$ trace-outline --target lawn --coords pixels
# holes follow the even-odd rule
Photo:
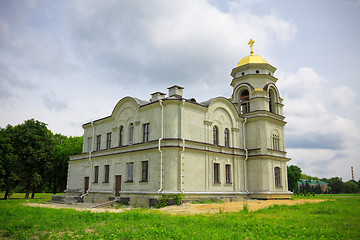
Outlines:
[[[157,212],[156,210],[142,209],[131,210],[120,213],[100,213],[82,212],[71,209],[51,209],[23,206],[22,204],[28,202],[42,202],[50,199],[51,194],[36,194],[34,199],[18,199],[24,197],[24,194],[11,196],[17,199],[0,200],[0,239],[69,239],[73,238],[94,239],[208,239],[287,239],[291,238],[298,239],[360,239],[360,195],[318,195],[314,198],[327,198],[332,200],[319,203],[289,206],[282,206],[276,205],[272,207],[252,212],[242,211],[230,213],[222,213],[202,215],[175,216]]]

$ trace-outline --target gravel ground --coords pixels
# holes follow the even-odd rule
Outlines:
[[[303,204],[307,202],[312,203],[316,203],[321,202],[326,200],[318,199],[306,199],[284,200],[251,200],[236,202],[215,203],[211,204],[198,204],[186,203],[179,206],[175,205],[166,207],[159,209],[154,210],[171,214],[200,214],[209,213],[230,212],[242,210],[246,204],[250,211],[254,211],[274,205],[288,205]],[[78,210],[80,211],[103,212],[110,212],[117,213],[122,212],[126,210],[132,209],[132,207],[126,206],[115,207],[115,206],[110,207],[96,208],[91,208],[98,204],[86,203],[62,204],[49,202],[47,203],[26,203],[23,205],[34,207],[56,208],[57,209],[65,208]]]

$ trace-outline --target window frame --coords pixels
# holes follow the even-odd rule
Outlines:
[[[280,151],[280,142],[279,135],[277,134],[272,134],[272,149],[278,151]]]
[[[124,136],[123,135],[124,129],[122,125],[119,127],[119,146],[123,146],[123,138]]]
[[[220,181],[220,163],[214,163],[213,168],[213,178],[214,184],[218,184],[222,183]]]
[[[134,182],[134,162],[129,162],[126,164],[127,172],[127,181],[125,182]]]
[[[219,134],[219,130],[217,126],[215,125],[214,124],[212,131],[213,135],[212,133],[213,139],[213,144],[215,145],[219,145],[219,141],[217,140],[219,140],[218,136]]]
[[[225,172],[226,184],[230,184],[232,183],[231,178],[231,164],[225,164]]]
[[[147,123],[143,124],[143,142],[146,143],[144,142],[149,142],[150,130],[150,123]]]
[[[89,137],[87,140],[87,153],[93,152],[92,151],[93,146],[91,145],[93,145],[93,141],[92,137]]]
[[[102,183],[109,183],[110,171],[110,165],[108,164],[106,165],[104,165],[104,182]]]
[[[226,147],[230,147],[230,143],[229,130],[228,128],[225,128],[224,133],[224,146]]]
[[[132,123],[130,123],[129,128],[129,140],[128,138],[129,142],[129,145],[133,145],[134,143],[134,124]]]
[[[149,178],[149,162],[147,161],[143,161],[141,162],[142,166],[141,178],[141,182],[148,182]]]
[[[275,187],[282,187],[281,184],[281,171],[280,167],[275,167],[274,170],[274,175]]]
[[[112,136],[112,132],[108,132],[110,133],[107,133],[107,138],[106,149],[110,149],[111,147]]]
[[[94,176],[93,183],[98,183],[99,179],[99,166],[94,166]]]
[[[100,151],[101,149],[101,135],[97,135],[96,140],[96,151]]]
[[[240,95],[240,114],[245,114],[250,112],[250,95],[248,90],[246,89],[242,91]],[[246,94],[247,92],[247,96]]]

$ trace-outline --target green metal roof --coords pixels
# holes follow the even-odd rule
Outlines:
[[[328,183],[320,180],[313,180],[299,179],[298,181],[298,185],[303,183],[304,184],[309,183],[309,185],[326,185],[327,187]]]

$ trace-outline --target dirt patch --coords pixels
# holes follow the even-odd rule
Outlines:
[[[98,208],[92,208],[97,204],[89,203],[84,203],[66,204],[62,204],[49,202],[47,203],[28,203],[22,204],[26,206],[37,207],[47,208],[60,209],[74,209],[80,211],[102,212],[112,212],[117,213],[125,211],[123,210],[131,209],[131,207],[125,206],[123,206],[119,208],[112,207]]]
[[[321,202],[327,200],[321,199],[296,199],[294,200],[250,200],[238,202],[212,203],[214,204],[198,204],[186,203],[179,206],[175,205],[162,208],[157,210],[158,211],[167,213],[172,214],[196,214],[213,213],[226,212],[241,211],[246,205],[250,211],[254,211],[274,205],[292,205],[308,203],[316,203]],[[132,207],[126,206],[116,207],[96,208],[92,208],[96,204],[88,203],[62,204],[53,203],[49,202],[50,203],[26,203],[23,205],[34,207],[40,207],[60,209],[74,209],[80,211],[103,212],[110,212],[117,213],[132,209]]]
[[[173,214],[194,214],[213,213],[226,212],[241,211],[246,205],[250,211],[254,211],[274,205],[288,205],[303,204],[308,202],[311,203],[316,203],[321,202],[326,200],[318,199],[297,199],[295,200],[250,200],[238,202],[229,202],[217,204],[192,204],[188,203],[180,206],[170,206],[160,209],[160,211],[164,211]]]

